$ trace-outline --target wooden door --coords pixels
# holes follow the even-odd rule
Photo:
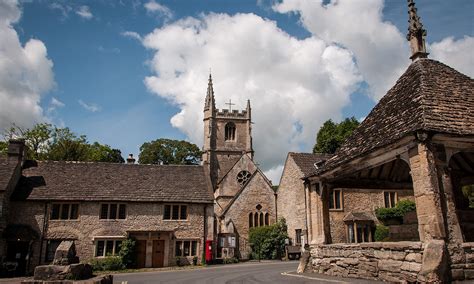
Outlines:
[[[146,264],[146,253],[147,241],[145,240],[137,240],[136,243],[136,253],[137,261],[136,259],[137,268],[144,268]]]
[[[152,263],[152,267],[163,267],[164,255],[165,246],[164,244],[164,240],[154,240],[153,243],[153,248]]]

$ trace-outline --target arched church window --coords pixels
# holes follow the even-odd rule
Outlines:
[[[257,227],[258,227],[258,223],[259,225],[258,221],[258,217],[259,215],[260,214],[256,213],[254,215],[254,226]]]
[[[235,139],[236,126],[235,125],[233,122],[228,122],[225,126],[225,141],[234,141]]]
[[[246,171],[240,171],[237,176],[237,180],[240,185],[240,186],[244,186],[247,183],[251,176],[250,172]]]
[[[252,228],[253,226],[253,213],[249,213],[249,228]]]
[[[260,223],[260,226],[264,226],[264,214],[262,213],[260,213],[260,221],[259,219]]]
[[[267,212],[265,215],[265,225],[268,226],[269,224],[269,215]]]

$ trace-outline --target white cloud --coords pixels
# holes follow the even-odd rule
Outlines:
[[[10,0],[8,1],[0,1],[0,116],[0,130],[10,127],[12,123],[24,128],[31,127],[34,123],[46,120],[40,105],[41,95],[49,91],[54,87],[53,62],[47,58],[47,50],[43,42],[37,39],[30,39],[23,46],[20,41],[17,33],[12,25],[20,19],[21,15],[21,11],[18,6],[18,2]]]
[[[49,106],[48,111],[50,112],[56,110],[57,108],[61,108],[65,106],[65,104],[56,98],[54,97],[52,97]]]
[[[431,53],[430,57],[440,61],[471,77],[474,77],[474,37],[466,36],[463,39],[455,40],[451,37],[446,38],[438,42],[431,44],[429,48]]]
[[[78,103],[86,110],[92,112],[98,112],[102,109],[101,108],[99,105],[92,103],[87,103],[81,100],[78,100]]]
[[[87,20],[89,20],[93,18],[93,15],[88,6],[84,5],[85,6],[80,6],[78,10],[76,10],[76,14],[83,18]]]
[[[121,33],[122,36],[134,39],[141,41],[142,39],[142,37],[136,32],[130,31],[126,31]]]
[[[153,0],[150,1],[144,4],[144,6],[147,11],[151,13],[156,13],[162,16],[166,19],[171,19],[173,15],[172,11],[167,7],[164,5],[160,4]]]
[[[155,30],[144,37],[143,44],[148,48],[156,52],[149,64],[154,75],[145,78],[145,84],[149,90],[180,107],[181,111],[172,117],[171,124],[185,133],[192,142],[202,146],[203,139],[202,110],[207,84],[208,69],[212,67],[217,105],[223,107],[225,101],[229,99],[238,104],[235,108],[244,108],[247,99],[251,100],[252,108],[254,145],[257,159],[265,170],[279,167],[289,150],[298,150],[300,145],[305,143],[312,144],[318,127],[328,118],[341,119],[341,108],[348,103],[350,93],[356,89],[361,80],[351,52],[334,44],[329,44],[315,37],[299,40],[289,35],[277,27],[276,23],[252,14],[239,14],[232,16],[224,14],[209,14],[200,19],[187,18]]]
[[[322,0],[317,1],[293,0],[284,0],[274,6],[274,10],[281,13],[298,13],[303,26],[314,35],[322,39],[326,42],[333,42],[341,45],[352,51],[357,62],[358,67],[365,80],[368,84],[371,97],[376,100],[380,99],[399,77],[409,64],[409,55],[408,44],[405,38],[395,26],[388,22],[383,22],[382,18],[383,0],[366,0],[362,1],[346,0],[330,1],[332,2],[324,6]]]
[[[72,7],[68,5],[56,2],[49,4],[50,9],[57,10],[61,13],[63,19],[64,19],[68,18],[69,14],[72,10]]]
[[[279,165],[277,166],[272,168],[264,172],[265,176],[271,181],[273,185],[278,185],[280,181],[281,176],[283,171],[284,166],[283,165]]]

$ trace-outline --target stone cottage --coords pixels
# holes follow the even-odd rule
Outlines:
[[[0,165],[2,202],[0,255],[3,263],[17,263],[19,272],[31,272],[35,266],[50,263],[59,244],[64,240],[73,240],[77,249],[77,254],[81,260],[118,254],[122,241],[128,237],[136,238],[136,262],[138,267],[159,267],[176,265],[177,258],[184,262],[191,263],[194,257],[201,259],[206,241],[214,239],[213,206],[213,192],[207,168],[202,166],[151,165],[48,161],[42,162],[29,161],[22,159],[23,147],[22,141],[11,141],[9,148],[9,157],[3,157]]]
[[[212,184],[214,189],[217,243],[216,258],[223,258],[235,257],[248,260],[250,249],[248,240],[249,228],[267,225],[274,223],[277,217],[275,195],[271,183],[265,176],[255,163],[253,159],[254,155],[251,132],[252,126],[250,101],[247,101],[246,109],[241,111],[231,109],[233,103],[229,101],[229,109],[216,109],[212,79],[210,75],[204,109],[204,142],[202,159],[204,166],[209,169]]]
[[[308,206],[308,188],[305,184],[303,178],[307,175],[311,174],[317,166],[322,165],[332,155],[324,154],[300,153],[289,152],[287,156],[282,173],[278,189],[277,205],[279,217],[285,218],[287,223],[290,245],[295,246],[303,246],[308,243],[308,216],[309,210],[307,210]]]
[[[334,275],[378,279],[396,282],[445,282],[453,280],[474,279],[474,209],[462,188],[474,184],[474,80],[442,63],[427,58],[425,43],[426,33],[416,12],[413,0],[408,0],[410,23],[407,38],[410,42],[413,62],[362,123],[326,163],[305,177],[309,190],[309,233],[311,257],[307,266],[307,270]],[[414,199],[416,206],[416,224],[419,241],[373,242],[372,231],[375,222],[373,212],[375,207],[391,207],[404,198]]]

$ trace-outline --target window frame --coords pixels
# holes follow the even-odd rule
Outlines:
[[[344,209],[343,193],[342,189],[330,189],[329,192],[328,203],[329,211],[343,211]],[[335,205],[337,205],[335,194],[337,192],[338,192],[339,198],[339,203],[340,207],[339,208]]]
[[[80,216],[80,207],[79,202],[53,202],[50,207],[49,210],[49,214],[48,216],[50,221],[78,221]],[[57,213],[57,217],[53,218],[53,210],[55,206],[58,206],[59,208]],[[64,213],[64,209],[67,205],[67,218],[63,218]],[[73,217],[74,208],[75,208],[76,212],[75,218],[71,218]]]
[[[162,217],[163,215],[163,221],[189,221],[189,208],[188,204],[164,204],[163,207],[163,212]],[[174,209],[176,206],[177,208],[177,212],[178,216],[177,219],[174,219],[174,213],[173,215]],[[169,218],[165,218],[167,214],[166,213],[166,208],[169,207]],[[185,214],[186,214],[185,218],[182,218],[183,209],[181,208],[185,207]]]
[[[227,122],[224,127],[224,141],[227,142],[234,142],[237,140],[236,137],[236,128],[237,128],[235,123],[231,121],[232,122]]]
[[[100,203],[99,210],[99,220],[104,221],[109,221],[126,220],[128,215],[127,203],[119,203],[113,202],[111,203]],[[107,217],[106,218],[102,218],[103,208],[103,206],[107,206],[107,214],[106,212]],[[116,206],[115,211],[115,218],[111,218],[112,213],[111,212],[112,205]],[[125,213],[124,218],[120,218],[120,208],[125,208],[124,211]]]
[[[199,243],[200,241],[196,239],[176,239],[174,245],[175,245],[174,252],[174,257],[192,257],[199,256]],[[187,246],[189,254],[190,255],[186,255],[185,250],[185,243],[187,243]],[[195,250],[195,255],[193,255],[193,247]],[[180,255],[178,255],[178,250],[180,253]],[[179,247],[178,245],[179,242]],[[194,247],[193,245],[194,242]]]
[[[399,192],[395,191],[385,190],[387,191],[383,191],[383,197],[384,207],[387,208],[394,208],[398,202],[398,193]],[[387,204],[386,194],[387,195],[388,193],[388,203],[390,204]],[[392,198],[392,193],[394,196],[393,200]],[[390,206],[387,206],[388,205]]]
[[[93,253],[95,258],[104,258],[108,256],[117,256],[119,253],[120,249],[117,244],[117,242],[124,243],[122,242],[126,239],[121,237],[113,238],[109,238],[105,237],[103,238],[98,238],[94,239],[94,249]],[[103,242],[103,249],[102,255],[98,255],[98,246],[99,242]],[[112,254],[108,255],[107,252],[107,244],[109,243],[112,242]]]

